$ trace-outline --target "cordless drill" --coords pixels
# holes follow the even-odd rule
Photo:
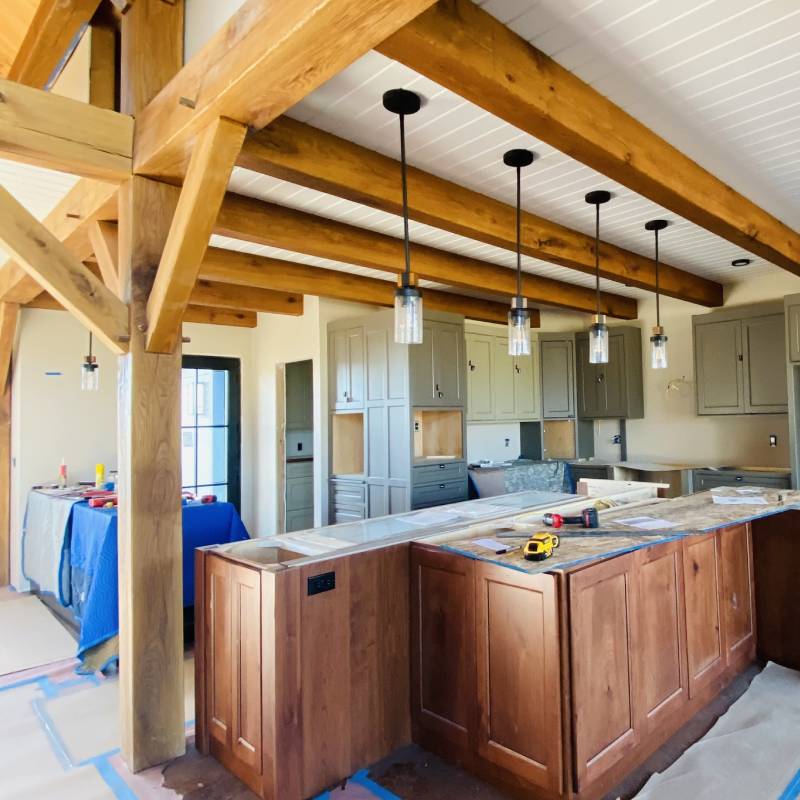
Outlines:
[[[579,516],[563,516],[557,513],[546,513],[543,518],[545,525],[559,529],[563,525],[579,525],[585,528],[599,528],[599,521],[597,509],[593,507],[589,507],[582,510]]]

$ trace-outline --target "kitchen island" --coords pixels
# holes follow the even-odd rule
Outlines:
[[[635,487],[613,499],[628,506],[600,511],[601,530],[565,534],[555,556],[544,563],[525,562],[519,550],[499,555],[475,540],[528,534],[540,528],[544,511],[578,509],[590,502],[584,497],[527,493],[427,510],[427,517],[403,515],[313,531],[197,551],[198,586],[197,741],[200,751],[212,753],[263,797],[297,800],[314,795],[413,739],[512,792],[533,798],[601,797],[707,703],[755,657],[756,606],[763,603],[767,649],[784,638],[794,608],[774,592],[788,585],[786,549],[800,502],[800,493],[759,491],[757,506],[714,502],[714,495],[747,503],[747,496],[728,489],[663,502]],[[769,575],[769,586],[759,587],[758,569]]]

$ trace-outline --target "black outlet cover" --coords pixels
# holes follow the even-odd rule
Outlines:
[[[331,571],[317,575],[308,578],[307,585],[307,594],[310,596],[335,589],[335,572]]]

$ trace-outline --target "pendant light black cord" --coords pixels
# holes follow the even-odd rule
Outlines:
[[[93,335],[91,330],[89,333],[89,356],[91,359],[92,355],[92,353]]]
[[[405,147],[405,135],[404,114],[399,114],[400,124],[401,167],[402,183],[402,192],[404,236],[405,274],[409,276],[411,268],[410,261],[410,251],[408,209],[407,186],[406,152]]]
[[[596,273],[596,310],[598,317],[600,314],[601,305],[600,302],[600,287],[599,282],[600,278],[599,271],[599,236],[600,214],[600,207],[599,203],[595,205],[596,211],[596,222],[595,245]]]
[[[659,231],[656,227],[655,232],[655,279],[656,299],[657,321],[657,326],[660,326],[660,294],[659,271]]]
[[[517,270],[517,296],[519,299],[522,295],[521,260],[521,169],[518,165],[516,168],[516,177],[517,181],[516,194],[516,248]]]

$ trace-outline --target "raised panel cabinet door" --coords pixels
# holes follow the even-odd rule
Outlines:
[[[329,371],[330,375],[331,403],[335,409],[344,409],[349,408],[350,382],[348,332],[344,330],[338,330],[331,333],[329,339],[329,354],[330,364]]]
[[[658,730],[664,720],[689,700],[686,654],[686,639],[683,572],[683,556],[681,543],[677,541],[642,549],[636,553],[638,588],[637,601],[637,664],[636,684],[638,691],[637,705],[641,718],[643,735]]]
[[[256,772],[260,773],[262,761],[261,730],[262,717],[261,672],[261,594],[260,571],[239,565],[231,565],[231,584],[233,681],[232,748],[236,757]]]
[[[286,428],[292,430],[310,430],[313,425],[313,389],[312,366],[310,360],[286,365]]]
[[[773,314],[742,321],[745,358],[745,412],[750,413],[786,413],[788,409],[788,390],[786,376],[786,351],[784,314]]]
[[[726,658],[722,612],[720,602],[722,594],[722,574],[718,534],[712,533],[707,535],[687,537],[683,543],[688,675],[690,697],[694,697],[721,674],[726,666]]]
[[[493,386],[495,418],[499,420],[516,418],[514,390],[514,358],[508,354],[507,340],[496,337],[493,344]]]
[[[569,418],[575,415],[574,401],[573,364],[573,342],[567,339],[562,340],[544,340],[540,341],[542,401],[543,418]]]
[[[475,721],[475,621],[474,560],[419,545],[411,545],[412,667],[412,721],[433,738],[446,741],[466,756],[473,745]]]
[[[467,371],[467,419],[471,421],[484,421],[494,419],[492,358],[494,337],[475,334],[467,334],[466,339]]]
[[[569,575],[573,726],[575,747],[575,769],[578,788],[582,789],[593,782],[637,746],[640,736],[638,724],[636,674],[636,584],[634,554],[626,554],[589,567]]]
[[[750,524],[733,526],[722,530],[718,533],[721,552],[723,598],[722,603],[726,646],[729,661],[736,659],[742,654],[754,648],[755,624],[752,539]]]
[[[366,350],[366,402],[377,402],[387,399],[388,385],[387,377],[388,359],[388,331],[384,329],[367,330],[365,338]]]
[[[740,319],[699,324],[694,327],[694,338],[697,403],[698,414],[739,414],[745,412],[743,379],[742,325]],[[785,367],[781,372],[785,377]]]
[[[434,327],[434,399],[438,404],[447,405],[460,405],[463,401],[462,373],[463,345],[463,326],[447,323],[440,323]]]
[[[423,342],[415,345],[401,345],[409,351],[410,377],[410,392],[413,405],[434,405],[434,334],[435,324],[431,322],[423,322]]]
[[[232,715],[233,697],[231,589],[230,562],[211,554],[206,558],[205,593],[207,606],[205,617],[207,627],[205,631],[207,684],[207,715],[209,736],[229,750],[232,743]]]
[[[539,419],[539,408],[538,395],[536,389],[537,385],[534,366],[534,357],[532,352],[529,356],[522,356],[514,358],[514,400],[516,417],[523,421]]]
[[[348,330],[347,334],[348,340],[349,393],[349,409],[363,406],[365,394],[365,354],[364,329],[359,327]]]
[[[788,357],[791,362],[800,362],[800,304],[788,305],[786,311],[786,318],[787,334],[789,350]]]
[[[543,788],[559,793],[561,788],[561,694],[558,616],[555,577],[551,575],[525,575],[499,566],[476,561],[476,648],[478,715],[477,739],[479,756]]]

